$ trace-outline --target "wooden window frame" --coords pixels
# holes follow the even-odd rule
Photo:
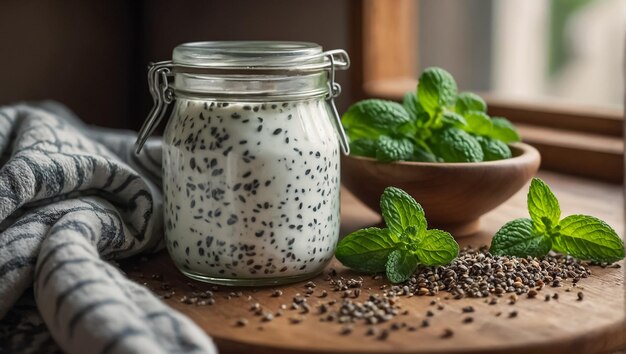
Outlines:
[[[537,148],[542,156],[542,168],[608,181],[614,183],[624,183],[624,122],[623,111],[618,109],[576,107],[556,102],[525,102],[512,100],[484,93],[490,115],[503,116],[514,122],[519,129],[524,140]],[[363,96],[399,100],[405,92],[416,89],[418,40],[417,26],[418,0],[363,0],[361,19],[361,42],[362,59],[361,88]]]

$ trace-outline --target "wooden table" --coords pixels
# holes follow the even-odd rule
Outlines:
[[[333,353],[385,352],[390,353],[568,353],[603,353],[626,347],[626,325],[624,283],[624,261],[620,262],[621,268],[592,267],[593,275],[579,282],[585,295],[584,301],[576,301],[578,289],[545,287],[536,299],[520,298],[516,305],[508,305],[504,298],[496,305],[489,305],[482,299],[445,300],[443,294],[439,294],[439,302],[445,306],[442,311],[430,304],[434,297],[400,297],[402,308],[410,310],[407,315],[397,317],[393,322],[405,322],[410,325],[419,325],[429,309],[435,313],[428,328],[420,328],[413,333],[404,329],[393,331],[387,340],[382,341],[365,335],[367,325],[356,325],[351,335],[340,335],[341,324],[320,322],[320,316],[314,309],[301,324],[290,324],[289,318],[298,315],[297,310],[285,310],[283,315],[270,322],[263,322],[249,311],[250,305],[257,301],[267,310],[275,313],[283,303],[289,305],[295,293],[305,294],[302,283],[279,287],[284,294],[279,297],[271,297],[272,288],[244,289],[219,288],[214,305],[185,304],[179,301],[181,297],[194,291],[211,289],[212,285],[195,282],[184,277],[175,269],[166,253],[163,252],[147,260],[127,263],[125,267],[131,278],[143,283],[159,294],[165,293],[159,287],[161,281],[152,279],[152,275],[163,276],[177,294],[165,300],[169,305],[187,315],[212,336],[222,353]],[[564,216],[575,213],[591,214],[605,220],[623,236],[623,202],[622,187],[554,173],[543,172],[539,175],[552,187],[561,204]],[[527,216],[526,205],[526,187],[507,202],[483,217],[481,233],[459,240],[459,244],[477,246],[489,243],[491,235],[505,222],[514,218]],[[362,205],[349,192],[342,190],[342,235],[359,228],[380,222],[379,216]],[[321,299],[316,296],[324,289],[330,294],[325,300],[332,298],[341,299],[340,294],[331,290],[324,274],[314,279],[318,286],[314,295],[308,299],[311,306]],[[363,298],[371,291],[377,293],[384,280],[375,280],[370,276],[364,276]],[[476,309],[473,323],[463,325],[461,308],[470,305]],[[358,277],[335,261],[330,266],[339,271],[339,276]],[[440,338],[445,328],[454,329],[454,336],[447,339]],[[246,327],[236,327],[235,322],[240,318],[246,318],[250,321]],[[544,301],[545,294],[551,295],[559,293],[559,300]],[[515,308],[519,315],[512,319],[506,315]],[[231,291],[241,291],[242,296],[228,296]],[[388,329],[389,323],[381,326]]]

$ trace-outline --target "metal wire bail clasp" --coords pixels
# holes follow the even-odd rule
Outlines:
[[[345,155],[350,155],[350,149],[348,139],[342,124],[340,116],[335,105],[334,98],[339,96],[341,93],[341,85],[335,81],[335,72],[337,69],[344,70],[348,69],[350,65],[349,55],[343,50],[338,49],[327,51],[323,53],[330,63],[329,70],[329,92],[327,98],[331,106],[334,120],[333,121],[339,136],[341,146]]]
[[[146,141],[161,121],[167,109],[167,105],[174,101],[175,98],[173,89],[169,85],[168,79],[172,74],[172,61],[162,61],[155,63],[150,63],[148,67],[148,84],[150,92],[154,102],[153,106],[147,118],[140,129],[137,139],[135,143],[136,152],[138,155]]]

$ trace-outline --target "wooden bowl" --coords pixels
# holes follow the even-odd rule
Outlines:
[[[445,163],[405,162],[381,163],[371,158],[355,156],[342,156],[342,183],[359,199],[371,209],[380,212],[379,199],[384,189],[389,186],[401,188],[414,197],[423,206],[430,228],[438,228],[450,232],[455,238],[470,235],[479,231],[479,217],[498,206],[522,188],[537,171],[540,164],[540,156],[537,150],[531,146],[523,143],[510,144],[513,158],[503,160],[473,163]]]

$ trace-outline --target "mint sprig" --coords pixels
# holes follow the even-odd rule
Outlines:
[[[459,246],[450,234],[444,231],[434,229],[428,231],[427,222],[423,209],[412,197],[402,190],[394,187],[387,187],[382,195],[380,202],[381,209],[387,228],[368,228],[356,231],[344,237],[338,244],[335,256],[344,265],[355,270],[368,273],[385,272],[389,280],[394,283],[402,282],[408,279],[415,271],[420,264],[431,266],[439,266],[448,264],[458,256]]]
[[[343,114],[342,123],[348,136],[353,154],[362,156],[373,157],[382,162],[405,161],[440,162],[476,162],[509,158],[512,156],[508,143],[519,141],[520,137],[514,127],[508,120],[498,117],[491,118],[487,114],[487,105],[481,97],[471,92],[457,92],[457,85],[451,74],[439,67],[429,67],[421,73],[416,90],[405,94],[401,104],[381,99],[367,99],[354,104]],[[476,144],[476,138],[482,138],[489,144]]]
[[[540,179],[534,178],[531,182],[527,198],[527,207],[535,228],[540,232],[544,233],[556,226],[559,222],[561,212],[559,203],[547,184]]]
[[[611,263],[624,258],[625,254],[623,241],[611,227],[603,221],[592,216],[580,215],[572,215],[560,220],[561,212],[558,200],[552,192],[547,184],[538,178],[534,178],[531,183],[527,201],[530,218],[517,219],[507,223],[495,234],[491,244],[490,252],[495,255],[505,255],[523,257],[529,256],[538,257],[545,256],[551,250],[567,254],[579,259]]]

